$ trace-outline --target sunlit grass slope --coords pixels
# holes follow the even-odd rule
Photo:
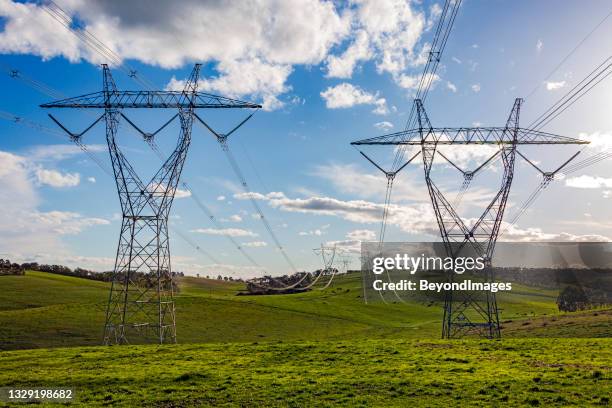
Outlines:
[[[373,302],[363,304],[360,274],[353,273],[336,278],[333,285],[323,291],[318,288],[302,294],[259,296],[236,296],[237,292],[244,288],[241,283],[186,277],[179,281],[181,289],[176,301],[179,343],[330,340],[388,338],[436,338],[440,335],[441,305],[428,302]],[[0,276],[0,349],[71,346],[100,344],[109,285],[105,283],[38,272],[27,272],[25,276]],[[601,311],[560,315],[555,304],[556,292],[515,285],[513,292],[500,294],[498,298],[507,335],[513,337],[532,336],[597,337],[611,336],[610,311]]]

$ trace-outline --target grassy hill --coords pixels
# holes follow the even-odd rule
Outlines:
[[[239,343],[198,345],[86,347],[0,352],[0,382],[5,386],[23,388],[38,386],[73,387],[76,391],[76,406],[115,406],[180,407],[203,406],[319,407],[332,405],[373,407],[444,406],[604,406],[610,403],[612,344],[611,339],[507,339],[503,341],[381,340],[355,340],[307,342]]]
[[[316,289],[302,294],[259,296],[235,296],[244,287],[239,283],[188,277],[182,278],[179,283],[181,290],[176,300],[179,343],[249,342],[258,341],[289,341],[390,338],[438,338],[442,311],[439,304],[411,302],[379,303],[363,304],[361,296],[360,276],[356,273],[337,277],[334,285],[325,290]],[[100,344],[105,310],[109,287],[106,283],[39,272],[28,272],[23,276],[1,276],[0,307],[0,349],[95,345]],[[538,336],[589,337],[611,337],[610,311],[559,314],[555,304],[556,292],[516,286],[511,293],[498,295],[506,337]]]
[[[328,406],[334,404],[354,406],[576,406],[601,406],[610,404],[612,353],[612,310],[601,309],[587,312],[559,313],[555,305],[556,293],[516,285],[512,292],[498,296],[504,328],[503,341],[459,340],[439,341],[441,306],[430,302],[362,303],[360,278],[356,273],[339,277],[329,289],[282,296],[236,296],[242,285],[237,283],[187,277],[180,280],[180,292],[176,299],[179,345],[99,346],[109,286],[105,283],[38,272],[27,272],[25,276],[0,276],[0,314],[0,385],[14,387],[75,387],[77,400],[70,406],[155,406],[160,407],[205,406]]]

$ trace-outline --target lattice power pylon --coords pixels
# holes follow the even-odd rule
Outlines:
[[[70,131],[51,115],[48,116],[76,141],[103,119],[106,126],[106,138],[122,211],[122,223],[104,329],[104,344],[122,344],[152,341],[160,343],[176,342],[176,327],[173,274],[171,266],[168,227],[168,218],[190,144],[195,110],[202,108],[220,109],[225,108],[261,108],[259,105],[204,93],[197,91],[201,64],[196,64],[182,91],[118,91],[107,64],[103,66],[103,91],[43,104],[43,108],[103,109],[101,116],[82,132],[77,134]],[[149,142],[178,116],[181,126],[177,144],[174,150],[148,183],[143,182],[127,159],[117,143],[119,124],[122,118]],[[133,108],[148,109],[178,109],[177,113],[154,133],[142,132],[122,111]]]
[[[517,149],[519,145],[554,145],[585,144],[589,142],[519,127],[519,117],[522,100],[517,98],[509,117],[504,127],[487,127],[433,128],[427,116],[421,100],[415,100],[418,127],[397,133],[356,141],[352,145],[389,145],[403,149],[412,146],[417,146],[422,156],[425,180],[447,256],[455,257],[467,248],[485,260],[484,281],[493,283],[492,259],[514,175],[515,158],[517,153],[527,160]],[[502,183],[493,198],[479,218],[470,227],[458,214],[451,203],[440,190],[430,175],[437,154],[455,168],[461,170],[466,180],[471,180],[475,173],[483,168],[499,155],[503,166]],[[442,338],[452,338],[474,333],[487,338],[497,338],[501,336],[497,303],[495,293],[488,292],[482,297],[476,297],[473,293],[465,291],[446,291],[445,297]],[[489,145],[498,147],[495,153],[473,172],[463,171],[442,153],[437,148],[445,145]],[[555,170],[547,173],[543,172],[544,179],[550,179],[577,155],[577,153]],[[452,282],[454,273],[450,273],[447,278]]]

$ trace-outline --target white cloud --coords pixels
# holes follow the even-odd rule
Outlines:
[[[598,152],[602,150],[612,149],[612,133],[600,132],[595,132],[591,134],[584,133],[580,133],[578,137],[583,140],[591,142],[587,145],[587,149]]]
[[[419,85],[421,82],[421,75],[414,75],[400,74],[396,79],[397,85],[405,89],[414,90],[418,89]],[[426,84],[431,83],[432,90],[440,79],[439,75],[429,73],[422,82]]]
[[[378,129],[385,131],[387,131],[393,128],[394,126],[391,122],[385,121],[381,121],[383,122],[378,122],[374,124],[374,128],[375,127]]]
[[[79,233],[91,226],[111,224],[108,220],[100,218],[94,218],[84,217],[78,213],[63,211],[50,211],[48,212],[33,212],[26,222],[28,223],[33,222],[60,235],[74,235]]]
[[[367,241],[372,241],[376,239],[376,234],[374,231],[365,229],[357,229],[359,230],[354,230],[346,234],[346,238],[350,240]]]
[[[565,232],[557,233],[547,233],[541,230],[541,228],[530,228],[522,229],[515,226],[509,226],[504,221],[502,224],[502,230],[506,229],[500,240],[506,241],[521,242],[609,242],[610,238],[596,234],[585,234],[579,235]]]
[[[79,173],[62,173],[56,170],[52,170],[41,168],[37,168],[35,171],[35,175],[38,183],[42,185],[47,185],[53,187],[59,188],[68,187],[73,187],[79,185],[80,181],[80,177]]]
[[[596,177],[598,176],[581,175],[581,176],[566,178],[565,181],[565,185],[569,187],[585,189],[612,188],[612,178]]]
[[[270,206],[283,211],[339,217],[348,221],[364,224],[376,224],[380,222],[383,209],[383,205],[362,200],[353,200],[345,201],[329,197],[316,197],[291,199],[279,192],[273,192],[268,194],[254,193],[249,194],[243,193],[235,194],[235,198],[243,200],[252,197],[259,200],[267,201]],[[428,202],[411,206],[403,206],[392,203],[389,207],[389,224],[394,225],[406,233],[429,232],[434,233],[435,218]]]
[[[216,197],[217,201],[222,201],[226,200],[226,197],[222,195],[218,196],[217,199]]]
[[[204,79],[199,82],[199,88],[204,91],[208,91],[231,97],[239,97],[245,95],[252,95],[263,99],[265,110],[275,110],[285,105],[275,97],[289,90],[289,87],[285,84],[292,70],[291,66],[286,64],[271,64],[256,58],[243,60],[235,60],[219,63],[217,67],[218,76],[208,79]],[[173,90],[183,90],[186,81],[173,78],[165,88]]]
[[[320,93],[321,97],[325,100],[326,107],[330,109],[348,108],[357,105],[374,105],[375,107],[373,113],[383,115],[389,113],[385,98],[379,98],[378,93],[374,94],[370,93],[357,86],[355,86],[349,83],[342,83],[333,87],[329,87],[324,91]]]
[[[291,199],[279,191],[267,194],[255,193],[248,194],[244,193],[236,194],[235,198],[245,200],[250,196],[256,199],[266,201],[271,207],[283,211],[326,216],[334,216],[352,222],[362,224],[380,224],[384,204],[375,203],[362,200],[341,200],[330,197],[315,197]],[[439,236],[439,232],[433,211],[429,203],[419,203],[412,205],[405,205],[391,204],[388,208],[388,225],[392,225],[409,234],[425,234],[435,237]],[[599,235],[577,235],[565,232],[557,233],[546,233],[538,228],[523,229],[503,223],[501,229],[506,231],[503,236],[506,241],[578,241],[607,240],[607,238]],[[464,219],[465,225],[472,225],[477,219]],[[349,240],[352,244],[347,246],[354,247],[357,240]],[[337,243],[345,241],[334,241]]]
[[[174,198],[176,199],[180,199],[189,197],[193,194],[188,190],[184,190],[177,187],[174,192]],[[163,192],[166,188],[165,184],[152,183],[147,186],[149,192],[159,192],[159,193]]]
[[[254,247],[252,248],[261,247],[265,247],[268,245],[267,242],[263,241],[254,241],[250,242],[242,243],[241,245],[245,247]]]
[[[341,13],[332,2],[317,0],[298,0],[289,2],[270,0],[219,3],[190,0],[178,3],[139,0],[127,2],[72,0],[67,4],[62,4],[63,8],[73,15],[78,15],[79,23],[122,59],[129,59],[165,68],[178,68],[194,61],[213,62],[219,74],[206,83],[206,89],[226,92],[232,95],[254,95],[270,101],[288,89],[285,82],[294,65],[317,65],[326,59],[332,46],[339,43],[350,32],[350,13]],[[3,31],[0,35],[0,53],[27,53],[41,56],[46,59],[62,56],[73,62],[83,59],[95,64],[108,62],[108,58],[98,55],[44,11],[42,5],[31,3],[23,4],[4,0],[0,5],[0,14],[4,19]]]
[[[61,239],[62,235],[77,234],[90,227],[109,224],[109,220],[93,217],[87,217],[72,211],[40,211],[38,208],[40,201],[36,186],[35,168],[26,158],[10,153],[0,151],[0,200],[3,204],[0,214],[0,247],[5,252],[25,259],[39,253],[53,253],[58,256],[71,254]]]
[[[55,144],[51,145],[37,145],[28,149],[26,155],[30,161],[34,162],[53,161],[58,161],[73,157],[74,156],[83,154],[83,151],[79,147],[74,144]],[[88,144],[87,147],[88,151],[97,153],[106,152],[107,147],[105,145],[97,144]]]
[[[229,221],[234,222],[240,222],[242,221],[242,217],[240,215],[236,214],[229,216]]]
[[[194,229],[190,231],[192,232],[210,235],[225,235],[233,237],[256,237],[259,235],[252,231],[243,229],[235,228],[226,228],[222,229],[208,228],[200,228],[198,229]]]
[[[462,61],[458,58],[454,56],[450,59],[453,59],[451,60],[458,64],[462,64]]]
[[[481,88],[480,84],[473,84],[471,87],[472,91],[476,93],[480,92]]]
[[[331,246],[336,248],[336,252],[346,252],[358,254],[361,250],[361,245],[362,241],[374,241],[376,238],[376,234],[373,230],[361,229],[352,231],[346,234],[346,240],[332,241],[326,242],[326,246]]]
[[[320,229],[316,229],[314,230],[306,231],[302,231],[298,233],[298,235],[303,236],[322,236],[325,232]]]
[[[556,82],[549,81],[545,82],[546,86],[546,89],[550,91],[557,90],[562,88],[565,87],[566,83],[566,81],[560,81]]]
[[[330,55],[327,59],[327,76],[334,78],[351,78],[352,75],[357,63],[371,58],[372,54],[369,35],[365,30],[361,30],[356,33],[354,42],[340,55]]]
[[[89,178],[88,176],[87,181],[93,184],[94,183],[96,183],[96,178],[92,176],[90,177]]]
[[[378,199],[386,194],[386,178],[380,171],[376,170],[369,172],[354,164],[346,164],[337,163],[333,164],[316,166],[311,174],[328,182],[339,192],[367,199]],[[416,161],[404,170],[401,177],[396,177],[393,192],[393,201],[398,202],[420,202],[429,203],[429,195],[425,184],[422,180],[422,168]],[[483,200],[490,196],[490,191],[475,186],[464,194],[464,206],[483,204]],[[473,159],[484,160],[480,158],[480,152],[476,151],[477,156],[468,152],[462,152],[463,148],[454,153],[451,148],[448,152],[444,151],[445,155],[461,165],[468,163],[474,163]],[[419,169],[416,175],[408,170],[413,165]],[[438,159],[435,164],[448,165]],[[446,197],[451,197],[453,192],[448,192]],[[468,168],[476,168],[476,163],[472,167],[464,166]],[[487,146],[478,146],[485,149]],[[478,165],[482,162],[476,161]]]
[[[542,50],[544,45],[542,40],[540,39],[538,39],[536,43],[536,50],[539,54]]]
[[[68,0],[60,4],[72,17],[78,17],[78,25],[94,35],[122,60],[134,60],[144,64],[169,68],[179,68],[196,61],[211,63],[216,73],[202,83],[203,89],[240,97],[256,98],[263,102],[265,109],[277,109],[288,103],[282,98],[290,89],[286,81],[297,65],[309,67],[324,63],[327,77],[350,78],[361,62],[373,61],[379,74],[389,73],[396,82],[410,69],[421,66],[426,60],[429,44],[416,50],[424,32],[431,29],[440,12],[439,4],[432,4],[427,13],[419,3],[403,0],[356,0],[348,2],[335,2],[324,0],[297,0],[293,1],[255,0],[220,2],[205,2],[190,0],[178,2],[135,0],[128,2],[111,2],[99,0]],[[48,59],[61,56],[74,63],[83,60],[96,64],[108,61],[108,57],[97,54],[44,11],[44,3],[23,3],[4,0],[0,3],[0,14],[3,18],[3,30],[0,34],[0,52],[33,54]],[[174,80],[169,86],[179,85],[180,81]]]
[[[458,92],[457,91],[457,89],[456,85],[449,81],[447,81],[446,85],[448,89],[454,93]]]
[[[390,73],[397,83],[400,74],[410,67],[418,66],[424,63],[422,52],[415,55],[415,48],[423,33],[431,24],[431,20],[437,18],[438,6],[432,6],[430,10],[430,21],[426,21],[424,13],[415,11],[411,3],[403,0],[354,0],[351,5],[351,11],[345,14],[349,17],[353,33],[348,36],[351,40],[342,53],[338,55],[330,55],[327,59],[327,73],[328,77],[350,78],[356,67],[361,61],[374,60],[378,73]]]

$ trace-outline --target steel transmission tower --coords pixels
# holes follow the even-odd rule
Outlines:
[[[201,64],[196,64],[182,91],[118,91],[107,64],[103,66],[103,91],[43,104],[43,108],[101,109],[104,113],[84,131],[78,134],[71,132],[50,114],[49,116],[76,141],[103,119],[106,126],[106,138],[122,211],[122,223],[104,329],[104,344],[121,344],[152,341],[160,343],[176,342],[176,321],[173,295],[175,289],[170,258],[170,241],[168,231],[168,218],[190,144],[195,110],[201,108],[261,108],[259,105],[203,93],[197,91]],[[148,183],[143,182],[118,146],[117,139],[119,124],[122,118],[149,142],[178,116],[180,123],[180,133],[174,150]],[[177,113],[154,133],[147,133],[141,130],[123,113],[123,109],[133,108],[152,109],[178,109]]]
[[[418,128],[353,142],[352,145],[389,145],[404,149],[410,146],[417,146],[423,159],[424,177],[447,256],[456,257],[464,250],[469,249],[486,261],[483,278],[485,282],[494,282],[492,262],[494,252],[514,175],[515,158],[517,153],[524,157],[517,149],[519,145],[553,145],[588,144],[584,141],[519,127],[519,118],[522,100],[517,98],[504,127],[442,128],[433,128],[420,99],[415,100]],[[465,180],[469,182],[477,172],[483,168],[499,155],[503,166],[503,173],[500,187],[480,217],[469,227],[460,216],[451,203],[439,189],[431,176],[431,170],[437,155],[463,173]],[[495,293],[487,291],[485,295],[479,298],[467,291],[451,291],[445,293],[442,338],[454,338],[474,333],[487,338],[497,338],[501,336],[497,303]],[[474,171],[464,171],[437,149],[445,145],[492,145],[498,148],[495,153]],[[545,179],[550,179],[577,155],[577,153],[553,172],[542,173]],[[452,282],[454,273],[448,273],[448,280]]]

